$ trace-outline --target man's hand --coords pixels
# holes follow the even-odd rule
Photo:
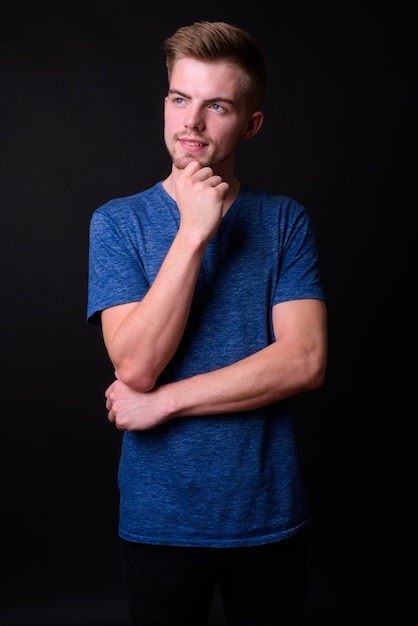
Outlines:
[[[181,218],[180,228],[187,229],[206,242],[212,238],[219,226],[223,213],[224,202],[229,189],[229,184],[223,181],[219,175],[214,175],[211,167],[202,167],[198,161],[191,161],[182,172],[176,182],[176,200]]]
[[[117,429],[130,431],[139,430],[147,430],[159,425],[168,420],[168,417],[161,414],[157,401],[158,389],[147,392],[139,392],[132,389],[120,380],[116,379],[105,391],[106,403],[106,407],[109,421],[115,425]]]

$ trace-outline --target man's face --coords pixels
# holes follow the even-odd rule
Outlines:
[[[176,168],[183,169],[192,160],[197,160],[204,166],[211,166],[219,169],[232,164],[236,149],[251,117],[246,107],[244,74],[237,67],[223,61],[208,63],[189,58],[183,58],[176,63],[172,72],[168,94],[165,99],[165,114],[164,137],[167,148]]]

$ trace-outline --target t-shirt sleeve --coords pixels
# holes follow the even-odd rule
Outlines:
[[[305,208],[294,201],[290,201],[286,211],[282,214],[279,227],[280,255],[280,269],[273,300],[274,304],[296,299],[313,298],[325,300],[324,290],[320,277],[317,245],[310,217]]]
[[[98,208],[93,214],[90,222],[89,239],[88,296],[87,321],[91,323],[100,323],[100,311],[109,307],[130,302],[139,301],[143,298],[149,287],[138,252],[131,241],[131,234],[121,218],[113,219],[111,212]]]

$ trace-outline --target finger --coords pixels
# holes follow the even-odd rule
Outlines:
[[[187,165],[184,170],[184,175],[189,175],[194,173],[202,169],[202,166],[200,162],[196,160],[191,160]]]
[[[212,168],[205,166],[196,171],[194,175],[194,179],[197,180],[202,181],[206,181],[214,176]]]
[[[208,180],[209,184],[213,187],[215,187],[221,184],[223,181],[220,175],[212,175]]]

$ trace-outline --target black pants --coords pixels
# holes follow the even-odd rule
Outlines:
[[[214,589],[218,585],[229,626],[302,626],[304,622],[307,572],[307,533],[305,531],[287,540],[255,547],[239,548],[203,548],[150,545],[133,543],[121,540],[121,559],[132,623],[136,626],[207,626]]]

